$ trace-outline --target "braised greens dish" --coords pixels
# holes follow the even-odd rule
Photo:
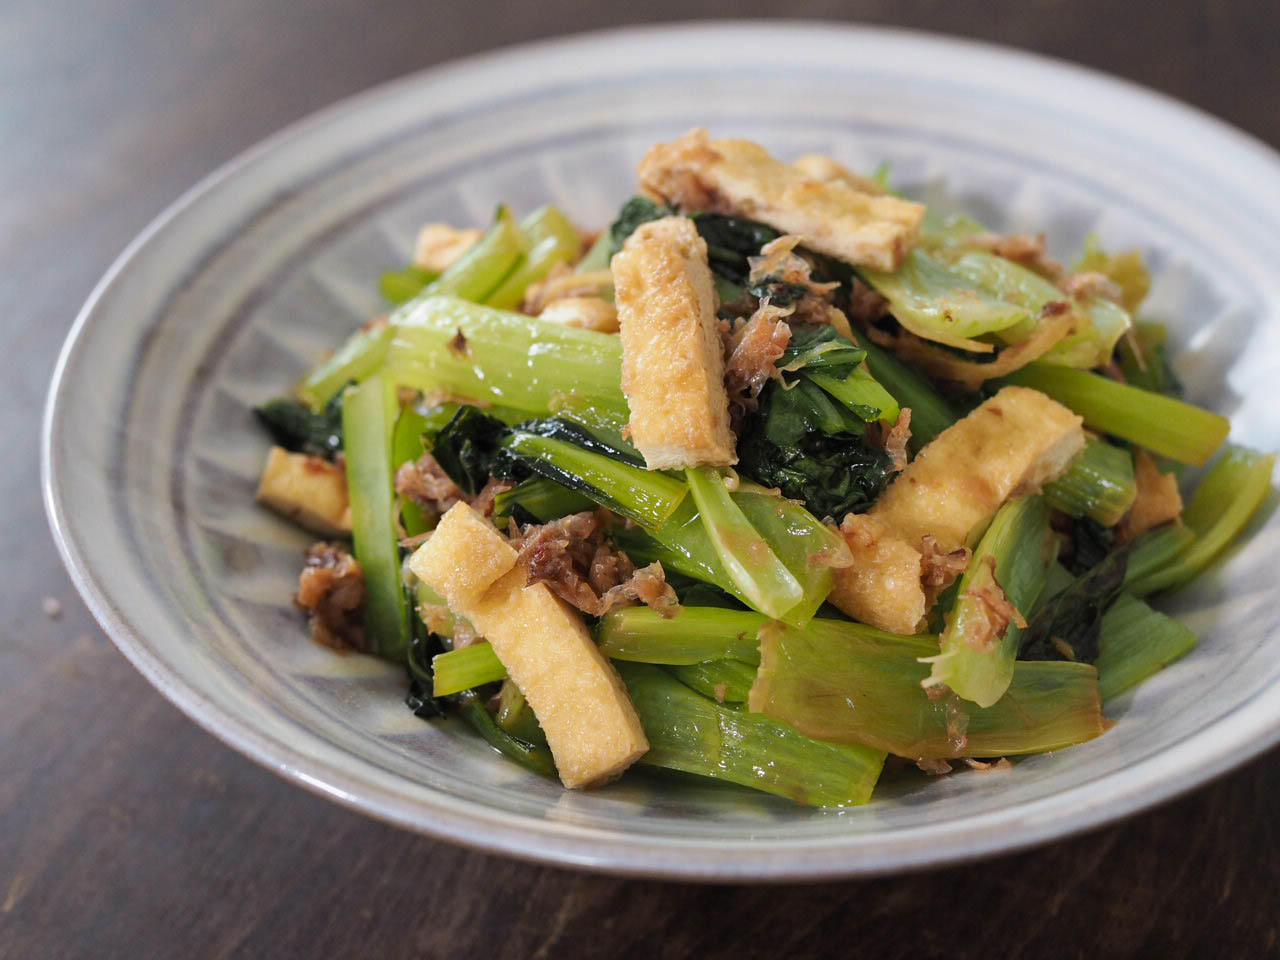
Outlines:
[[[864,804],[888,765],[938,773],[1076,745],[1105,733],[1107,703],[1187,652],[1197,638],[1149,601],[1194,579],[1240,535],[1270,490],[1274,457],[1227,445],[1228,421],[1183,399],[1162,326],[1140,315],[1150,278],[1137,252],[1109,254],[1093,238],[1071,268],[1051,259],[1040,236],[995,234],[967,217],[941,216],[824,156],[778,161],[757,144],[694,132],[651,148],[638,165],[638,191],[598,235],[585,234],[549,205],[519,221],[503,206],[486,231],[433,223],[421,231],[411,265],[380,278],[390,312],[364,325],[285,396],[257,410],[272,440],[258,499],[323,538],[307,551],[296,597],[317,642],[384,658],[406,668],[409,708],[427,720],[456,713],[507,758],[573,788],[603,785],[636,763],[716,778],[819,806]],[[1208,465],[1192,492],[1183,469]]]

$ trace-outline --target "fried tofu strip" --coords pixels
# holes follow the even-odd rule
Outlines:
[[[543,730],[564,786],[574,788],[597,786],[616,777],[647,751],[649,746],[633,705],[617,673],[598,650],[580,616],[541,583],[527,584],[527,572],[516,564],[516,552],[496,530],[468,504],[460,503],[447,512],[431,537],[410,559],[411,570],[440,594],[456,615],[465,617],[485,637],[534,712]]]
[[[931,441],[894,481],[866,515],[846,517],[842,530],[856,558],[855,566],[837,570],[831,601],[847,614],[878,628],[900,633],[914,633],[930,606],[921,578],[924,537],[933,536],[935,549],[946,553],[968,546],[979,537],[1001,505],[1012,497],[1037,491],[1042,485],[1060,476],[1085,446],[1082,419],[1037,390],[1008,386]],[[911,580],[913,561],[917,579]]]
[[[1081,417],[1037,390],[1008,385],[930,442],[885,491],[870,512],[909,542],[919,543],[925,535],[932,535],[944,552],[971,544],[982,532],[999,507],[1010,497],[1036,492],[1044,484],[1060,476],[1083,449],[1085,441]]]
[[[617,333],[619,329],[618,315],[615,306],[601,297],[589,296],[573,296],[554,300],[547,305],[538,315],[540,319],[561,324],[565,326],[605,333]]]
[[[310,531],[326,537],[350,535],[352,529],[345,472],[342,468],[321,458],[300,453],[293,453],[274,445],[264,466],[256,496],[259,502]]]
[[[923,584],[922,554],[919,549],[900,537],[884,523],[867,514],[849,514],[840,527],[854,559],[852,566],[835,570],[835,585],[828,599],[846,614],[864,623],[893,633],[911,635],[919,630],[927,612],[927,602]]]
[[[884,271],[895,271],[918,235],[925,208],[920,204],[854,189],[843,179],[819,179],[773,158],[762,146],[747,140],[711,140],[704,129],[696,129],[673,141],[652,146],[637,168],[642,187],[680,208],[733,214],[761,221],[784,233],[802,235],[806,246],[854,265],[863,265]]]
[[[483,236],[483,231],[477,228],[456,228],[446,223],[438,222],[424,225],[420,230],[416,240],[413,261],[415,265],[441,274],[459,260]]]
[[[1124,543],[1161,524],[1178,518],[1182,515],[1183,506],[1176,475],[1172,473],[1161,473],[1154,458],[1145,450],[1138,449],[1135,455],[1135,475],[1137,494],[1130,510],[1121,521],[1116,531],[1119,540]]]
[[[668,217],[639,226],[611,262],[622,348],[622,387],[630,408],[629,436],[650,469],[674,469],[702,465],[729,465],[737,462],[724,381],[723,349],[718,330],[717,301],[705,244],[689,218]]]
[[[817,154],[807,154],[796,158],[790,165],[812,179],[830,183],[840,182],[860,192],[875,195],[884,195],[888,192],[880,182],[856,172],[828,156]]]

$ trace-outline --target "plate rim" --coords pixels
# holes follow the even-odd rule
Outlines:
[[[53,371],[41,422],[40,453],[42,498],[53,539],[74,586],[107,635],[139,672],[189,719],[238,752],[308,790],[387,823],[479,850],[534,862],[623,875],[700,881],[777,882],[872,876],[951,865],[1022,850],[1123,820],[1207,783],[1263,753],[1280,741],[1280,707],[1254,721],[1244,702],[1181,743],[1143,760],[1136,769],[1154,768],[1148,782],[1137,781],[1119,799],[1059,817],[1031,816],[1058,799],[1050,797],[1024,804],[1024,822],[1015,825],[985,824],[982,831],[954,831],[944,843],[922,850],[908,839],[873,853],[866,834],[855,843],[831,849],[830,837],[819,840],[824,856],[802,863],[796,853],[815,842],[786,839],[764,845],[685,845],[685,851],[705,854],[705,864],[653,850],[652,839],[578,825],[556,824],[574,836],[545,835],[502,812],[481,807],[468,816],[415,802],[267,735],[175,677],[129,627],[80,550],[66,503],[60,498],[56,440],[67,399],[62,384],[82,336],[104,300],[154,238],[204,196],[289,141],[400,92],[446,75],[577,45],[606,46],[624,40],[710,32],[820,31],[970,50],[1059,72],[1126,92],[1196,124],[1207,125],[1280,173],[1280,154],[1262,140],[1194,106],[1121,77],[1042,54],[978,40],[904,28],[790,19],[737,21],[705,20],[580,32],[503,47],[436,64],[355,93],[296,120],[229,159],[182,193],[129,242],[95,285],[67,333]],[[1245,735],[1237,749],[1201,749],[1199,763],[1170,763],[1170,757],[1194,756],[1201,741],[1243,722]],[[1009,810],[982,815],[979,820],[1009,820]]]

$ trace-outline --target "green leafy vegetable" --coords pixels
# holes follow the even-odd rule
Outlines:
[[[866,509],[886,486],[893,462],[884,450],[865,441],[866,425],[878,419],[895,420],[899,412],[896,400],[860,366],[866,353],[829,326],[795,325],[790,344],[777,363],[786,383],[772,382],[763,391],[758,409],[746,418],[738,443],[739,471],[766,486],[779,488],[786,497],[803,500],[817,516],[839,519],[848,513]]]
[[[277,445],[291,451],[315,455],[330,460],[343,448],[342,403],[341,394],[336,394],[317,412],[297,401],[285,398],[272,400],[254,410],[255,415]]]
[[[1115,547],[1114,531],[1090,517],[1083,517],[1069,517],[1063,525],[1071,540],[1071,551],[1065,562],[1071,574],[1080,575],[1093,568],[1112,554]]]
[[[849,512],[858,512],[870,506],[887,485],[893,463],[885,451],[865,441],[865,423],[812,382],[800,381],[791,390],[772,382],[762,394],[760,408],[746,420],[738,443],[739,471],[762,485],[779,488],[786,497],[803,500],[814,515],[839,519]]]
[[[406,657],[406,671],[411,679],[405,703],[418,718],[429,719],[445,715],[449,704],[447,700],[435,697],[432,692],[433,680],[431,665],[431,655],[438,647],[438,640],[427,633],[420,620],[414,617],[414,632]]]
[[[695,213],[691,216],[700,235],[707,244],[709,264],[713,272],[739,287],[747,287],[750,270],[749,258],[759,256],[762,247],[781,236],[776,230],[763,224],[741,218],[711,213]],[[762,284],[765,293],[773,285]]]
[[[616,218],[606,233],[609,239],[608,254],[604,264],[607,268],[609,259],[621,250],[627,238],[641,225],[670,215],[675,212],[670,208],[659,204],[646,196],[636,195],[628,199],[620,209]]]
[[[448,475],[468,494],[475,495],[483,488],[491,475],[503,469],[500,463],[503,442],[510,433],[510,428],[500,419],[482,412],[478,407],[461,405],[441,431],[435,437],[432,443],[432,454]]]
[[[1100,625],[1104,616],[1124,588],[1129,552],[1123,549],[1109,554],[1096,565],[1075,579],[1070,585],[1046,601],[1031,620],[1023,635],[1019,657],[1024,660],[1069,660],[1092,663],[1098,658]]]

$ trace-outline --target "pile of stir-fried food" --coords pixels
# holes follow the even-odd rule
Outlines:
[[[1227,420],[1181,400],[1160,325],[1136,318],[1150,281],[1138,253],[1108,254],[1092,240],[1072,268],[1048,257],[1042,236],[995,235],[967,217],[942,217],[823,156],[780,162],[757,144],[694,132],[651,148],[638,166],[639,190],[602,234],[586,236],[550,205],[517,222],[504,207],[487,231],[432,224],[422,230],[411,266],[381,278],[392,311],[367,323],[294,388],[257,412],[274,439],[258,499],[325,539],[307,552],[296,598],[317,641],[386,658],[408,669],[410,707],[424,719],[457,713],[505,756],[574,788],[602,785],[636,763],[714,777],[819,806],[866,803],[891,754],[932,773],[1067,747],[1103,734],[1105,703],[1189,651],[1196,637],[1146,601],[1193,579],[1241,533],[1269,490],[1274,457],[1226,446]],[[1179,472],[1214,461],[1186,502]]]

